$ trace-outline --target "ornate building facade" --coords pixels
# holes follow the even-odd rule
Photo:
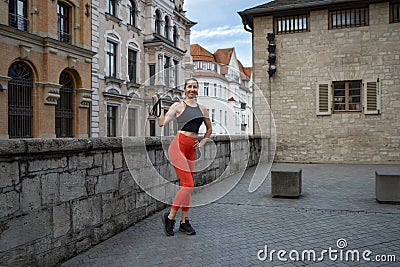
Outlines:
[[[185,13],[182,9],[183,0],[109,0],[99,1],[95,0],[91,2],[94,8],[93,15],[92,42],[93,50],[96,54],[93,60],[92,71],[92,79],[93,97],[91,117],[91,126],[92,136],[139,136],[160,134],[160,129],[156,124],[154,118],[148,116],[149,110],[152,105],[152,95],[158,93],[163,99],[163,108],[165,113],[174,101],[180,101],[182,94],[182,82],[190,76],[192,65],[189,51],[190,47],[190,28],[196,24],[185,17]],[[173,134],[174,125],[164,127],[165,135]]]
[[[64,137],[88,137],[88,114],[91,97],[91,59],[93,55],[91,48],[91,5],[85,1],[56,0],[51,1],[37,0],[11,0],[0,2],[0,47],[2,62],[0,66],[0,138],[41,138]]]

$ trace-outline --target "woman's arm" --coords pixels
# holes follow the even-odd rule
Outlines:
[[[199,143],[198,143],[197,147],[202,147],[206,143],[208,138],[211,136],[212,132],[212,125],[211,121],[209,117],[209,114],[207,110],[204,106],[200,106],[201,109],[203,113],[204,117],[204,122],[206,127],[206,131],[203,137]]]
[[[167,124],[175,118],[177,110],[177,106],[181,103],[177,102],[172,105],[171,106],[166,114],[161,114],[159,118],[158,116],[158,124],[161,128],[162,127],[166,124]]]

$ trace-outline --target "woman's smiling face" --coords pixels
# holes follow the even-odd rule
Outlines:
[[[187,98],[195,98],[197,96],[198,90],[197,82],[194,80],[188,80],[185,87],[185,93]]]

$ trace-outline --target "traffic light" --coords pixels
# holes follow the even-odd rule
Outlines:
[[[268,33],[267,35],[267,39],[269,43],[268,46],[268,53],[269,51],[268,58],[268,62],[269,64],[268,73],[271,78],[276,72],[276,53],[275,34],[273,33]]]

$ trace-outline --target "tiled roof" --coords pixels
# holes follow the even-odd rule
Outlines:
[[[238,64],[240,73],[240,77],[242,81],[247,80],[249,80],[250,76],[247,75],[241,62],[238,59]]]
[[[215,62],[215,60],[214,55],[201,46],[197,44],[191,44],[190,47],[190,53],[194,61],[202,61]]]
[[[246,30],[251,31],[246,26],[246,25],[252,29],[253,27],[253,17],[260,16],[268,16],[272,15],[285,13],[286,14],[291,13],[295,13],[299,11],[303,12],[307,11],[323,9],[331,7],[350,7],[354,5],[362,5],[366,4],[383,2],[387,2],[389,0],[276,0],[270,2],[247,9],[243,11],[237,12],[241,17]]]
[[[250,78],[252,73],[252,67],[244,67],[244,72],[246,75],[246,76]]]
[[[205,76],[224,77],[223,75],[228,74],[228,67],[231,60],[232,55],[234,51],[234,48],[229,48],[219,49],[212,54],[207,50],[198,44],[190,44],[190,51],[193,61],[203,61],[214,62],[219,63],[220,67],[220,74],[210,72],[206,72],[196,71],[195,75],[201,76]],[[252,67],[244,68],[242,64],[239,60],[238,62],[240,74],[242,80],[249,80],[251,76]]]
[[[323,6],[340,4],[344,4],[366,2],[382,2],[382,0],[374,0],[376,1],[370,0],[365,1],[355,0],[276,0],[274,1],[268,2],[252,8],[247,9],[244,11],[255,11],[257,10],[266,12],[270,11],[287,10],[301,8],[309,8]]]
[[[214,54],[214,56],[217,62],[225,65],[229,65],[229,63],[231,59],[232,53],[233,55],[234,48],[226,48],[222,49],[218,49]]]

